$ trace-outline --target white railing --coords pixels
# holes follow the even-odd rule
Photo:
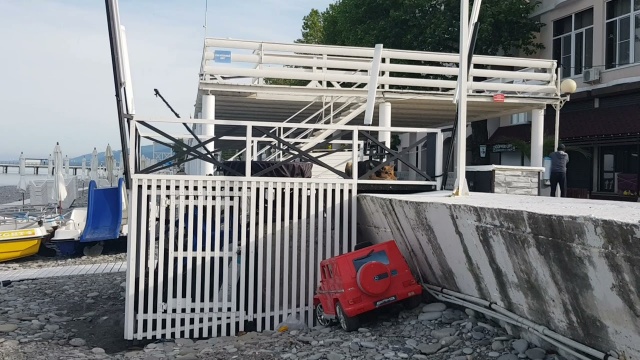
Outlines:
[[[371,62],[374,52],[373,48],[366,48],[297,44],[289,44],[208,38],[205,41],[205,51],[202,62],[201,82],[225,83],[224,76],[249,78],[254,80],[267,78],[293,80],[302,80],[323,88],[340,86],[336,83],[355,83],[368,84],[370,78]],[[456,88],[458,71],[458,54],[451,54],[385,49],[382,53],[381,75],[378,80],[383,89],[393,91],[433,91],[452,90]],[[552,95],[556,93],[555,75],[556,61],[550,60],[475,55],[469,75],[473,78],[469,86],[470,91],[535,93]],[[475,78],[488,79],[505,79],[505,82],[494,82],[476,81]],[[514,70],[493,70],[495,66],[510,68]],[[518,71],[527,67],[535,71]],[[224,60],[220,55],[224,51]],[[534,80],[536,84],[528,84]]]
[[[359,98],[355,97],[350,97],[346,98],[342,97],[335,97],[330,102],[326,103],[319,109],[297,124],[306,124],[321,115],[328,109],[329,113],[318,121],[315,123],[324,124],[329,120],[333,119],[334,115],[338,114],[351,105]],[[287,137],[293,133],[298,127],[292,128],[285,132],[283,128],[274,128],[273,131],[280,136]],[[283,123],[287,123],[315,103],[318,99],[313,99],[315,100],[290,117],[283,121]],[[295,137],[298,139],[308,136],[313,129],[309,129]],[[245,153],[246,149],[242,149],[229,160],[235,160]],[[258,157],[265,153],[265,149],[261,151],[253,157]],[[334,109],[334,105],[341,103],[341,105]],[[267,137],[267,135],[262,135],[263,139]]]
[[[250,161],[245,161],[241,173],[251,174],[251,161],[257,161],[260,155],[266,152],[263,146],[277,146],[276,150],[288,149],[287,159],[306,151],[309,155],[303,155],[289,161],[308,162],[318,166],[324,166],[320,157],[316,158],[311,151],[315,148],[331,148],[351,153],[351,163],[356,164],[359,159],[359,154],[368,154],[364,147],[368,138],[378,139],[382,135],[418,134],[417,139],[422,139],[423,143],[428,134],[435,134],[442,139],[441,129],[338,125],[326,124],[308,124],[278,123],[254,121],[229,120],[191,119],[194,124],[207,123],[228,129],[233,128],[235,133],[228,135],[220,135],[213,140],[214,146],[218,142],[223,143],[225,149],[241,149],[245,151],[244,159],[250,159]],[[138,118],[130,122],[130,140],[134,150],[139,142],[137,136],[162,143],[172,141],[172,139],[164,139],[166,134],[176,139],[185,139],[192,144],[197,144],[190,134],[172,132],[181,119],[150,119]],[[434,173],[440,174],[442,147],[436,144],[435,151],[431,156]],[[372,183],[388,182],[385,180],[358,179],[358,174],[354,172],[349,179],[362,183]],[[299,133],[309,132],[323,132],[322,139],[314,138],[300,138]],[[417,185],[436,185],[436,180],[418,176],[423,180],[411,181]],[[397,164],[402,155],[392,159],[394,154],[389,152],[385,155],[379,155]],[[167,128],[161,135],[142,124],[149,124],[158,129]],[[139,162],[139,155],[132,153],[130,158],[132,166]],[[194,149],[192,155],[205,156],[206,152],[202,149]],[[242,175],[246,181],[255,180],[251,175]],[[200,141],[208,141],[210,137],[199,135]],[[278,136],[278,134],[291,134],[289,136]],[[397,180],[390,180],[389,183],[395,184]],[[423,172],[427,169],[415,169]],[[406,181],[397,181],[407,185]],[[345,169],[334,169],[339,172]],[[131,173],[136,173],[132,167]],[[296,132],[290,133],[289,129]]]

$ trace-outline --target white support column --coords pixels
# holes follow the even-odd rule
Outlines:
[[[380,66],[382,56],[383,44],[376,44],[374,51],[374,56],[372,60],[372,66],[370,74],[370,78],[368,86],[368,92],[364,120],[364,125],[371,125],[373,117],[378,82],[378,78]]]
[[[203,95],[202,102],[202,119],[215,120],[215,95]],[[200,140],[204,142],[215,135],[215,128],[214,123],[210,122],[201,125],[201,135],[204,135]],[[214,166],[212,163],[200,161],[200,175],[206,175],[214,173]],[[214,146],[214,142],[211,142],[206,145],[206,148],[213,152],[215,148]]]
[[[532,112],[531,145],[531,167],[542,167],[544,154],[543,153],[543,146],[544,138],[543,140],[544,126],[544,119],[545,109],[533,109]]]
[[[436,138],[436,143],[435,166],[435,175],[441,175],[436,178],[437,185],[436,189],[442,189],[442,184],[443,177],[442,175],[444,170],[443,167],[443,163],[444,141],[444,137],[441,131],[438,131]]]
[[[379,127],[391,127],[391,105],[389,102],[379,103]],[[391,132],[387,131],[380,131],[378,137],[379,137],[379,141],[384,143],[389,148],[391,144]]]
[[[460,196],[469,195],[468,185],[466,179],[466,148],[467,126],[467,102],[468,80],[469,24],[469,0],[461,0],[460,21],[460,49],[459,72],[458,86],[459,90],[458,110],[458,118],[456,144],[456,170],[457,174],[456,179],[456,185],[454,188],[453,195]]]
[[[418,161],[418,148],[420,147],[413,147],[413,148],[409,150],[408,158],[408,162],[415,166],[419,167],[421,166],[417,165]],[[409,136],[409,144],[412,144],[416,142],[420,134],[414,133],[410,133]],[[415,171],[411,170],[408,169],[409,175],[408,180],[410,180],[414,181],[417,179]]]

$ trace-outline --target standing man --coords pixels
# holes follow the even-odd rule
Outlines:
[[[557,149],[557,151],[550,154],[551,160],[550,183],[551,181],[551,197],[555,197],[558,184],[560,185],[560,197],[566,197],[566,166],[569,161],[569,157],[565,151],[565,144],[560,144]]]

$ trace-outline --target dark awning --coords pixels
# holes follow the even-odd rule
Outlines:
[[[616,107],[591,109],[582,111],[561,112],[560,123],[560,137],[562,141],[576,141],[586,139],[627,138],[637,138],[640,134],[640,105],[628,105]],[[490,138],[488,144],[496,144],[507,143],[513,140],[518,140],[530,142],[531,138],[531,123],[500,127]],[[549,106],[545,114],[544,136],[553,136],[555,127],[555,110]]]

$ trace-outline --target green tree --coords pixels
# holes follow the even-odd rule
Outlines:
[[[321,13],[316,8],[303,18],[302,37],[298,42],[337,45],[372,47],[377,43],[383,43],[386,48],[454,53],[459,51],[459,0],[338,0]],[[497,55],[512,55],[519,51],[525,54],[531,54],[543,48],[542,44],[536,41],[536,35],[544,24],[529,16],[541,2],[517,0],[484,0],[479,19],[480,24],[475,54]]]
[[[302,33],[302,37],[296,40],[295,43],[316,44],[324,44],[324,29],[323,16],[321,12],[317,9],[313,8],[307,16],[303,17]]]

